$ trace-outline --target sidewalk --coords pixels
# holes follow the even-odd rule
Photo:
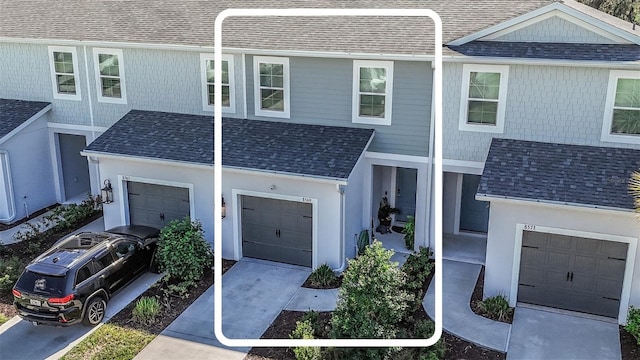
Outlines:
[[[0,244],[6,245],[11,244],[16,242],[13,238],[16,233],[20,231],[24,232],[28,230],[27,222],[35,225],[43,222],[42,219],[46,216],[50,215],[53,211],[49,211],[42,214],[21,224],[0,232]],[[52,227],[55,224],[51,223],[45,227],[44,226],[39,230],[44,231]]]

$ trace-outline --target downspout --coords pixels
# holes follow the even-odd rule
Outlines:
[[[430,240],[431,230],[432,226],[431,221],[431,211],[432,203],[431,205],[432,193],[432,182],[434,162],[433,150],[434,144],[434,130],[435,124],[434,101],[434,95],[433,90],[435,87],[435,77],[433,74],[434,63],[432,61],[431,63],[433,80],[432,83],[431,112],[430,120],[429,139],[429,159],[427,171],[427,195],[426,220],[428,225],[426,227],[426,238]],[[430,241],[427,242],[430,244]]]
[[[87,97],[88,101],[89,115],[91,130],[91,138],[89,144],[93,142],[96,138],[94,113],[93,109],[92,96],[90,81],[89,69],[88,65],[89,57],[87,46],[83,44],[84,60],[85,73],[87,88]],[[97,187],[96,188],[99,195],[100,192],[101,185],[100,180],[100,167],[94,163],[96,174]],[[91,157],[88,157],[88,163],[91,163]]]
[[[3,173],[6,174],[6,179],[7,183],[6,186],[8,189],[7,199],[10,206],[10,211],[11,215],[7,218],[0,218],[0,222],[9,223],[15,219],[16,215],[15,201],[14,196],[13,189],[12,180],[9,161],[9,153],[5,150],[0,150],[0,157],[4,157],[4,162],[0,160],[0,165],[5,164]]]
[[[337,184],[336,186],[337,190],[340,194],[340,258],[343,260],[339,268],[333,270],[335,274],[340,274],[346,269],[347,263],[345,254],[346,250],[345,249],[346,245],[345,240],[345,223],[344,219],[345,197],[345,185]]]

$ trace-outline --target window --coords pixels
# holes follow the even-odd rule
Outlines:
[[[254,81],[255,115],[260,116],[290,118],[290,106],[289,101],[290,97],[289,80],[289,59],[277,57],[264,57],[256,56],[254,59]]]
[[[233,55],[222,54],[222,112],[235,112],[234,71]],[[200,54],[201,64],[201,77],[202,81],[203,111],[214,111],[214,58],[213,54]]]
[[[124,79],[125,81],[123,62],[123,55],[122,50],[116,49],[108,49],[94,48],[93,50],[96,75],[96,80],[98,92],[98,101],[103,102],[126,104],[126,93]]]
[[[605,117],[603,123],[602,141],[608,141],[630,143],[640,143],[640,72],[636,71],[628,71],[612,70],[610,74],[607,97],[605,105]]]
[[[474,131],[483,132],[502,133],[504,128],[504,122],[507,90],[508,70],[508,66],[484,65],[468,65],[463,65],[463,73],[460,110],[459,130],[464,131]]]
[[[370,61],[354,60],[353,73],[353,91],[352,106],[353,122],[377,125],[391,125],[391,112],[393,80],[393,62],[389,61]]]
[[[81,100],[80,91],[80,87],[77,81],[78,68],[77,61],[77,53],[75,47],[57,47],[51,46],[47,49],[49,50],[50,64],[53,88],[53,97],[56,99],[77,100]]]
[[[91,277],[91,272],[89,268],[89,263],[78,270],[76,277],[75,286],[79,285],[80,284],[84,281]]]
[[[114,259],[111,253],[112,252],[107,252],[102,255],[93,261],[95,261],[95,263],[94,264],[97,272],[101,271],[102,269],[106,268],[111,265],[114,261]]]

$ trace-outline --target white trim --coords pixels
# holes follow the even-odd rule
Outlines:
[[[100,132],[100,133],[104,132],[108,129],[107,127],[93,126],[82,125],[78,125],[63,123],[58,123],[48,122],[47,127],[51,129],[55,129],[75,131],[96,132]]]
[[[560,18],[584,29],[606,38],[618,44],[629,44],[631,42],[613,34],[603,29],[588,22],[570,15],[563,11],[557,10],[552,10],[534,18],[529,19],[510,27],[493,33],[480,39],[481,40],[494,40],[507,34],[517,31],[534,24],[556,17]]]
[[[558,10],[569,15],[574,17],[587,23],[597,23],[600,28],[614,35],[633,43],[640,44],[640,38],[632,34],[608,24],[558,2],[556,2],[535,10],[482,30],[447,43],[447,45],[461,45],[476,40],[480,39],[489,35],[512,27],[524,22],[538,17],[554,10]]]
[[[290,81],[289,58],[283,57],[276,57],[254,56],[253,59],[253,75],[254,97],[254,114],[257,116],[284,118],[290,118]],[[260,71],[259,66],[261,63],[270,64],[278,64],[283,65],[283,100],[284,102],[283,111],[265,110],[261,108],[260,79]]]
[[[269,171],[254,169],[248,169],[227,167],[223,166],[222,169],[225,172],[229,172],[256,176],[256,175],[268,177],[275,177],[300,181],[301,180],[323,183],[347,185],[348,181],[341,179],[336,179],[323,177],[306,175],[294,174],[283,173],[279,172]]]
[[[246,55],[244,52],[241,56],[241,65],[240,70],[241,68],[242,90],[242,95],[243,107],[242,118],[248,118],[247,88],[246,71],[247,73],[246,64]]]
[[[463,64],[463,71],[460,104],[459,122],[458,131],[465,131],[482,132],[493,133],[504,133],[505,113],[509,67],[504,65],[495,65]],[[482,72],[499,73],[500,77],[499,91],[497,103],[496,125],[468,123],[468,106],[469,96],[470,72]]]
[[[214,53],[201,53],[200,56],[201,81],[202,103],[204,112],[214,112],[214,105],[208,103],[208,85],[206,72],[207,70],[206,61],[214,62]],[[229,93],[230,99],[229,106],[222,106],[223,112],[231,113],[235,113],[235,99],[236,95],[235,84],[234,59],[233,55],[229,54],[222,54],[222,62],[226,61],[228,63],[229,89]]]
[[[521,253],[522,244],[525,227],[527,231],[570,236],[598,240],[610,241],[628,244],[627,255],[625,262],[625,269],[618,318],[618,324],[625,324],[627,316],[631,291],[638,239],[632,237],[566,229],[542,226],[535,224],[530,224],[516,223],[515,236],[511,286],[509,301],[511,306],[515,306],[517,300],[518,288],[518,281],[520,273]]]
[[[175,160],[169,160],[149,158],[140,157],[128,155],[119,155],[110,154],[88,150],[84,150],[79,153],[84,156],[100,159],[100,158],[116,160],[123,160],[141,162],[153,164],[164,165],[182,166],[185,167],[203,169],[213,169],[213,165],[209,165],[193,163],[183,162]]]
[[[15,197],[14,193],[13,182],[10,163],[9,154],[7,150],[0,150],[0,176],[2,178],[4,185],[4,189],[0,189],[0,194],[4,195],[7,202],[7,217],[3,218],[0,218],[0,223],[11,223],[16,217],[17,213],[15,203]]]
[[[311,268],[315,269],[318,265],[318,199],[310,197],[294,196],[281,194],[267,193],[240,189],[232,188],[232,205],[234,213],[233,220],[234,255],[234,260],[238,260],[243,257],[242,250],[241,225],[242,227],[241,216],[240,196],[251,196],[255,197],[289,201],[303,203],[310,203],[312,206],[312,264]],[[344,217],[344,214],[339,215]]]
[[[79,77],[78,56],[76,47],[48,46],[49,62],[52,82],[53,96],[54,99],[65,100],[70,100],[81,101],[81,85]],[[56,73],[54,62],[54,52],[58,52],[71,53],[72,58],[73,74],[76,94],[67,94],[58,92]]]
[[[392,117],[393,85],[393,61],[353,60],[353,71],[352,75],[353,79],[352,96],[352,123],[375,125],[391,125]],[[384,118],[362,116],[359,114],[360,96],[360,68],[383,68],[386,70],[384,114]],[[370,95],[380,95],[382,94],[372,94]]]
[[[93,58],[98,102],[121,104],[127,104],[126,89],[124,66],[124,58],[122,49],[104,48],[93,48]],[[118,78],[120,82],[121,96],[120,98],[102,96],[102,86],[98,55],[100,54],[113,55],[118,56],[118,62],[119,74]]]
[[[376,159],[398,161],[404,161],[408,162],[417,163],[430,164],[430,158],[421,156],[409,155],[400,154],[386,153],[375,152],[365,151],[365,158]]]
[[[124,225],[130,225],[130,216],[128,200],[128,191],[127,182],[133,182],[157,185],[182,188],[186,188],[189,192],[190,214],[191,221],[194,221],[198,218],[195,213],[195,205],[194,186],[192,183],[188,183],[171,181],[133,176],[119,174],[117,177],[117,181],[120,186],[119,200],[122,205],[120,208],[121,218],[124,222]],[[102,183],[105,179],[100,179]]]
[[[640,144],[640,134],[636,135],[624,134],[615,134],[611,133],[612,122],[615,99],[618,80],[621,78],[634,79],[640,80],[640,71],[611,70],[610,72],[607,93],[601,137],[601,141],[606,142],[612,142],[632,144]]]
[[[42,109],[38,112],[22,123],[4,136],[0,138],[0,144],[1,144],[7,141],[12,137],[38,119],[45,113],[51,109],[53,105],[49,104]]]
[[[449,159],[443,159],[443,171],[455,173],[463,173],[477,175],[482,175],[485,163],[483,162],[469,161]]]
[[[509,198],[489,196],[481,194],[476,194],[476,200],[494,202],[500,202],[509,204],[545,207],[549,207],[554,209],[567,210],[567,208],[593,213],[610,215],[635,217],[636,215],[634,211],[630,209],[621,209],[601,207],[590,206],[582,204],[564,203],[531,199],[523,199]]]
[[[464,63],[489,64],[520,65],[543,66],[576,67],[592,68],[625,69],[638,69],[638,61],[603,61],[581,60],[555,59],[520,58],[477,56],[451,55],[444,60],[445,63]]]

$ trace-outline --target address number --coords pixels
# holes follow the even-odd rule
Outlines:
[[[310,198],[303,197],[302,200],[302,202],[307,203],[312,203],[312,199]]]
[[[532,231],[535,230],[536,226],[535,225],[525,224],[524,226],[524,230]]]

